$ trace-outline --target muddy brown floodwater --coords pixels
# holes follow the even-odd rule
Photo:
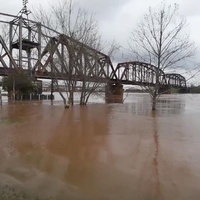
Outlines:
[[[150,107],[149,96],[145,94],[130,94],[124,104],[111,104],[95,103],[81,107],[77,105],[66,110],[58,101],[53,106],[48,102],[28,102],[4,103],[0,110],[0,199],[10,200],[19,199],[86,200],[200,200],[200,95],[164,95],[158,103],[158,110],[152,113]]]

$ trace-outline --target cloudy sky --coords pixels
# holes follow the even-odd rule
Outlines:
[[[99,22],[99,26],[102,37],[104,40],[111,41],[114,39],[122,46],[121,52],[121,58],[126,56],[122,54],[128,49],[128,45],[127,41],[130,36],[131,31],[135,28],[136,24],[140,21],[142,17],[147,11],[149,6],[156,7],[162,0],[102,0],[76,0],[82,8],[87,10],[92,13],[96,13],[96,17]],[[200,0],[166,0],[167,3],[175,3],[179,4],[180,8],[180,13],[186,18],[189,25],[188,31],[190,32],[190,37],[191,41],[194,41],[197,47],[197,53],[200,52]],[[0,12],[3,12],[13,14],[17,14],[22,7],[22,0],[0,0],[1,7],[0,8]],[[55,2],[55,0],[29,0],[28,6],[30,10],[39,5],[46,7],[50,4],[49,3]],[[193,63],[190,64],[193,65]]]

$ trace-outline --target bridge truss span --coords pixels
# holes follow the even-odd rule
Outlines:
[[[119,63],[116,68],[114,72],[111,76],[111,80],[115,80],[114,75],[117,75],[118,79],[117,81],[118,81],[124,84],[136,85],[147,86],[154,86],[156,83],[156,79],[158,75],[159,85],[162,87],[166,86],[170,87],[185,88],[186,86],[186,81],[184,77],[182,75],[173,73],[174,74],[169,74],[164,73],[164,71],[151,64],[137,61],[133,61],[129,62]]]
[[[154,86],[158,80],[161,87],[169,87],[186,88],[186,80],[182,75],[173,73],[173,74],[166,73],[152,64],[136,61],[120,63],[114,68],[109,56],[75,39],[50,28],[40,23],[23,17],[23,15],[17,16],[1,13],[0,14],[0,23],[7,25],[7,37],[0,36],[0,76],[6,76],[13,72],[16,68],[22,70],[34,78],[66,80],[89,82],[93,82],[117,84],[124,84],[146,86]]]
[[[21,15],[19,16],[15,16],[3,13],[0,13],[0,16],[6,17],[7,21],[0,20],[0,22],[7,26],[8,36],[8,41],[0,35],[0,46],[1,50],[0,55],[0,75],[5,76],[13,72],[14,69],[21,69],[27,72],[31,76],[36,78],[68,80],[71,79],[78,81],[84,81],[84,79],[93,82],[108,82],[110,78],[110,74],[115,70],[110,59],[107,55],[85,44],[59,32],[37,22],[25,18]]]
[[[44,77],[50,74],[56,77],[56,78],[65,80],[72,79],[79,81],[81,81],[86,78],[91,81],[105,82],[109,80],[111,72],[114,70],[110,58],[106,55],[83,44],[63,34],[58,35],[58,36],[50,38],[48,42],[44,48],[41,54],[41,59],[37,61],[36,65],[33,67],[32,72],[34,76],[39,77]]]
[[[169,85],[173,87],[185,88],[187,87],[186,85],[186,81],[185,77],[180,74],[174,73],[170,73],[172,74],[165,74],[165,84]]]

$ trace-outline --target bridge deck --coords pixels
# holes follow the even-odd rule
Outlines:
[[[104,78],[98,77],[98,79],[95,77],[86,77],[87,81],[93,82],[108,83],[114,83],[112,84],[119,83],[125,85],[133,85],[148,86],[153,86],[156,84],[143,81],[128,80],[124,80],[109,78]],[[39,72],[35,72],[34,75],[32,75],[33,78],[40,79],[51,79],[64,80],[68,80],[68,78],[66,74],[62,74],[52,75],[50,73],[46,74],[40,74]],[[2,68],[0,66],[0,76],[8,76],[8,75],[13,73],[15,69],[11,69],[7,68],[8,69]],[[82,81],[84,77],[80,76],[73,76],[69,77],[73,80],[80,81]],[[181,86],[174,84],[170,84],[170,88],[171,87],[178,88],[185,88],[185,86]],[[168,87],[169,85],[169,84],[164,83],[163,82],[162,87]],[[25,73],[30,74],[30,72],[29,71],[24,69]]]

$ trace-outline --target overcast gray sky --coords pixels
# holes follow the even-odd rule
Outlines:
[[[102,37],[105,40],[110,41],[114,39],[125,49],[128,48],[127,41],[129,37],[131,32],[135,27],[138,22],[140,22],[141,17],[147,12],[149,6],[155,6],[159,4],[162,0],[76,0],[81,7],[89,11],[89,12],[96,13],[96,17],[99,22],[99,26]],[[190,32],[190,39],[196,43],[197,48],[197,53],[200,52],[200,4],[200,0],[166,0],[167,3],[175,3],[179,4],[180,8],[180,13],[186,18],[189,25],[188,31]],[[0,12],[15,14],[22,8],[22,0],[0,0]],[[36,6],[41,5],[47,7],[50,3],[57,2],[54,0],[29,0],[28,7],[31,9]]]
[[[161,0],[115,0],[76,0],[82,8],[86,9],[90,12],[96,13],[96,16],[99,22],[101,33],[104,38],[111,39],[116,38],[119,42],[123,44],[127,43],[127,37],[129,37],[131,31],[134,27],[140,20],[144,13],[146,13],[149,6],[155,6],[159,4]],[[187,19],[187,21],[190,25],[190,30],[191,40],[194,40],[200,47],[200,27],[199,29],[200,21],[200,0],[166,0],[166,2],[173,3],[178,3],[180,6],[180,11]],[[13,14],[17,14],[22,7],[22,0],[0,0],[1,7],[0,8],[0,12],[4,12]],[[49,3],[56,2],[55,0],[29,0],[28,6],[30,9],[36,6],[41,5],[47,7]]]

